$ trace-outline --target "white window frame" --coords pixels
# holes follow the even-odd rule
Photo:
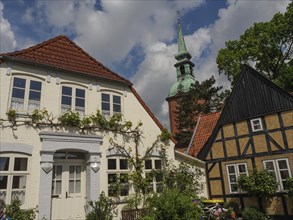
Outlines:
[[[123,110],[123,104],[122,106],[123,100],[123,95],[119,93],[104,91],[102,91],[101,94],[101,111],[104,116],[111,116],[115,114],[122,114]],[[103,110],[103,105],[102,107],[103,101],[102,97],[103,95],[104,94],[109,95],[109,99],[110,99],[108,103],[109,103],[110,107],[110,109],[109,111],[105,110]],[[114,109],[114,104],[118,105],[118,103],[114,103],[114,96],[120,97],[120,112],[115,112]]]
[[[120,157],[115,156],[111,156],[107,158],[107,184],[108,188],[107,193],[109,197],[117,197],[117,196],[123,198],[129,196],[131,192],[130,182],[128,180],[128,183],[121,184],[122,187],[124,187],[128,188],[128,192],[127,195],[121,195],[121,189],[120,192],[115,196],[109,195],[110,184],[109,181],[109,174],[115,174],[119,179],[121,174],[125,174],[129,175],[130,173],[130,169],[129,162],[127,157],[123,157],[119,156]],[[108,165],[108,161],[111,160],[115,160],[116,162],[116,169],[109,169]],[[120,164],[120,160],[127,160],[127,169],[121,169]]]
[[[246,176],[248,176],[248,172],[247,165],[246,163],[238,163],[234,164],[228,164],[226,165],[227,175],[229,187],[230,193],[234,193],[232,194],[238,193],[242,193],[244,192],[239,189],[238,190],[233,192],[232,189],[231,184],[237,184],[237,181],[240,176],[240,175],[244,174],[239,172],[239,167],[240,165],[244,165],[245,167],[245,172]],[[229,167],[234,167],[236,179],[236,182],[231,182],[230,178]]]
[[[254,132],[263,130],[263,128],[262,119],[260,118],[255,118],[257,119],[252,119],[250,120],[251,124],[252,131]],[[260,128],[255,128],[255,126],[260,126]],[[256,124],[257,123],[259,124]]]
[[[162,158],[149,158],[145,160],[144,162],[145,178],[150,172],[151,174],[153,170],[161,170],[163,167],[163,162]],[[150,192],[158,192],[158,188],[161,187],[162,187],[162,182],[158,182],[156,178],[156,177],[157,176],[153,177],[152,181],[149,186],[149,188],[148,186]],[[156,161],[161,161],[161,168],[157,169],[155,166]],[[149,169],[147,169],[145,163],[146,165],[146,161],[151,161],[151,168]]]
[[[22,202],[22,206],[23,208],[27,207],[27,201],[29,193],[28,192],[28,186],[30,186],[29,176],[30,168],[30,157],[26,155],[22,154],[18,154],[14,153],[16,154],[1,154],[1,157],[8,157],[9,159],[9,166],[7,171],[1,170],[0,173],[1,176],[7,176],[7,186],[6,190],[4,189],[0,189],[1,194],[5,192],[6,192],[6,196],[5,200],[6,204],[11,204],[12,198],[12,192],[20,191],[24,191],[24,200],[20,202]],[[23,158],[27,159],[27,169],[23,171],[14,171],[15,158]],[[13,177],[15,177],[16,176],[25,176],[25,184],[24,188],[18,189],[13,189]]]
[[[9,107],[15,110],[20,113],[31,113],[36,109],[40,109],[41,107],[42,96],[42,92],[44,84],[44,80],[42,80],[39,78],[31,76],[15,75],[14,75],[12,79],[11,90],[10,100]],[[14,88],[18,88],[24,90],[24,98],[16,98],[12,97]],[[19,87],[14,87],[14,82],[15,78],[17,78],[25,80],[25,85],[24,89]],[[33,100],[29,100],[30,91],[39,92],[40,92],[40,99],[39,101]],[[36,90],[32,90],[30,89],[31,81],[33,81],[41,83],[41,89],[40,91]],[[23,108],[13,108],[12,103],[17,101],[21,102],[22,100],[23,104]],[[31,108],[30,110],[30,104],[33,106],[38,106],[35,108]]]
[[[80,86],[69,84],[62,84],[61,89],[61,98],[60,102],[61,114],[65,113],[68,111],[73,111],[78,112],[80,116],[84,116],[86,111],[86,101],[87,99],[86,90],[87,92],[86,88]],[[71,100],[71,106],[64,104],[62,104],[63,91],[63,87],[68,87],[72,89]],[[84,96],[84,107],[82,107],[76,106],[76,98],[80,98],[82,97],[77,97],[76,94],[77,89],[84,90],[85,95]],[[67,95],[63,95],[68,97],[70,97]]]
[[[278,184],[278,190],[280,191],[284,191],[283,181],[286,179],[282,179],[281,175],[281,171],[287,170],[290,178],[291,176],[292,178],[291,169],[290,171],[290,166],[288,158],[279,158],[281,159],[264,160],[263,163],[264,169],[268,169],[266,167],[266,163],[268,162],[272,162],[273,164],[274,170],[268,170],[268,172],[274,172],[274,174],[277,180]],[[287,169],[280,169],[278,161],[285,161],[287,166]]]

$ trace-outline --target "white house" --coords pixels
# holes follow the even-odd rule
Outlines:
[[[130,169],[126,158],[115,150],[109,150],[111,137],[116,141],[122,143],[122,138],[111,133],[102,133],[98,132],[82,134],[68,129],[45,126],[35,127],[22,125],[11,127],[11,122],[7,121],[6,112],[11,108],[16,110],[20,120],[26,121],[28,115],[35,109],[46,109],[54,116],[58,116],[70,109],[82,115],[89,115],[99,110],[104,114],[111,116],[115,113],[122,113],[123,117],[135,124],[142,122],[143,138],[139,146],[139,150],[142,155],[153,142],[161,132],[162,126],[142,100],[133,87],[131,82],[118,75],[93,58],[65,36],[61,35],[32,47],[11,53],[1,54],[0,61],[1,86],[0,111],[1,124],[0,187],[0,197],[9,204],[13,198],[18,197],[23,204],[23,208],[34,208],[38,205],[38,219],[84,219],[88,208],[87,202],[98,199],[100,193],[104,191],[107,196],[112,196],[108,186],[111,182],[111,176],[127,174]],[[149,168],[161,168],[160,149],[153,150],[151,159],[146,162]],[[175,160],[174,145],[172,142],[166,151],[169,159]],[[126,196],[133,190],[127,187],[120,191],[120,197]],[[154,190],[156,190],[156,179],[153,183]],[[131,148],[134,144],[128,143]]]

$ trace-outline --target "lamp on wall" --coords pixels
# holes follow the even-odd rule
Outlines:
[[[96,84],[97,92],[100,92],[100,85],[97,84],[97,86]]]

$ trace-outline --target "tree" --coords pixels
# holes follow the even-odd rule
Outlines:
[[[226,48],[220,50],[217,57],[217,61],[219,74],[225,74],[231,82],[233,86],[240,72],[241,65],[242,63],[251,64],[255,64],[255,68],[268,78],[276,83],[287,91],[293,91],[293,63],[292,59],[293,55],[293,3],[291,2],[288,6],[286,11],[284,14],[278,13],[268,22],[255,23],[252,27],[248,28],[243,35],[241,35],[239,40],[226,41]]]
[[[168,166],[162,171],[163,181],[163,191],[160,193],[154,193],[148,200],[147,207],[149,211],[147,216],[142,219],[149,219],[147,220],[156,219],[160,220],[179,219],[187,220],[191,219],[199,219],[203,214],[203,210],[200,202],[195,203],[191,202],[197,198],[198,198],[198,194],[202,191],[202,183],[199,182],[199,178],[203,175],[201,171],[195,167],[182,163],[177,167],[172,165]]]
[[[224,101],[230,95],[230,91],[226,90],[221,92],[222,87],[215,87],[215,79],[212,75],[212,77],[200,83],[196,80],[188,93],[182,93],[180,97],[177,102],[177,107],[175,111],[176,118],[175,119],[177,127],[178,132],[175,134],[175,138],[178,142],[177,147],[187,147],[191,139],[194,128],[196,124],[196,117],[201,113],[205,114],[210,112],[214,110],[220,110]]]
[[[266,211],[265,203],[269,197],[270,198],[274,196],[278,188],[278,183],[274,175],[266,170],[260,170],[262,171],[254,170],[250,176],[243,175],[239,177],[238,183],[239,187],[244,191],[248,192],[248,194],[261,198],[263,202],[264,206],[265,207],[261,207],[264,212]]]

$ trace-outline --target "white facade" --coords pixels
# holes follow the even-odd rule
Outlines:
[[[82,135],[65,130],[57,130],[49,128],[36,128],[20,126],[15,131],[11,127],[1,128],[1,158],[1,166],[9,166],[3,169],[1,183],[0,195],[9,203],[12,197],[16,195],[22,195],[23,208],[35,208],[37,205],[39,210],[38,219],[42,219],[42,217],[60,219],[84,219],[87,201],[96,200],[103,190],[108,195],[108,158],[118,158],[107,150],[110,146],[109,139],[112,134],[105,135],[101,133]],[[41,88],[40,109],[46,108],[51,113],[57,116],[61,114],[61,106],[62,86],[74,88],[82,88],[85,92],[85,116],[94,113],[97,109],[101,110],[101,93],[118,95],[121,99],[121,111],[125,119],[132,121],[134,125],[143,121],[142,131],[144,135],[140,148],[141,154],[155,141],[160,129],[132,92],[129,87],[114,82],[92,79],[86,76],[80,76],[60,71],[54,71],[35,66],[13,62],[2,62],[1,67],[1,119],[7,119],[6,113],[12,104],[12,92],[14,87],[13,83],[15,78],[26,80],[24,103],[23,111],[17,111],[24,116],[29,113],[29,101],[28,94],[30,89],[28,85],[29,80],[41,82]],[[169,158],[174,159],[173,143],[167,149]],[[67,152],[67,156],[74,159],[63,159],[63,152]],[[97,165],[99,169],[95,173],[94,169]],[[58,177],[59,173],[62,169],[62,176]],[[4,127],[10,122],[3,122]],[[52,193],[52,182],[55,186]],[[83,211],[79,213],[80,206]],[[21,167],[15,170],[15,166]],[[55,173],[52,177],[53,168]],[[74,191],[78,190],[77,196]],[[133,147],[132,143],[128,144]]]

